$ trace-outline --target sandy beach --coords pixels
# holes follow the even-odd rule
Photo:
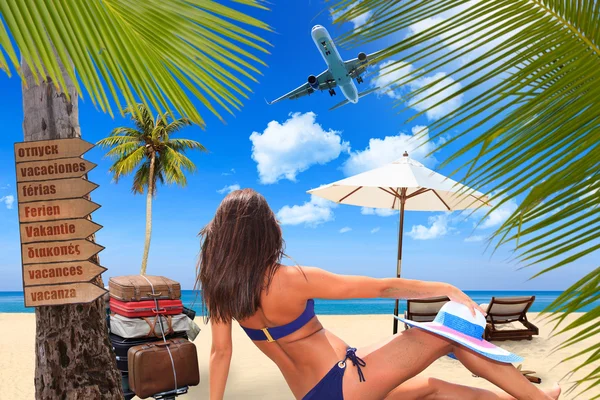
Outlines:
[[[33,399],[35,314],[0,314],[0,325],[11,328],[3,331],[0,335],[0,369],[1,373],[0,386],[0,399]],[[275,365],[255,347],[238,326],[234,324],[234,351],[226,395],[226,399],[294,399]],[[570,386],[569,379],[564,376],[569,370],[578,364],[579,360],[558,365],[562,359],[594,343],[594,339],[585,341],[572,348],[551,354],[551,350],[563,340],[560,336],[549,338],[551,326],[538,319],[536,313],[530,313],[529,318],[540,327],[540,335],[531,341],[505,341],[500,345],[524,357],[523,369],[536,370],[538,376],[542,378],[541,387],[549,387],[556,381],[560,381],[565,390]],[[359,347],[379,341],[391,333],[392,317],[384,315],[324,316],[320,317],[323,324],[353,346]],[[470,372],[457,362],[446,357],[435,362],[422,374],[447,380],[452,382],[487,388],[494,387],[482,379],[473,377]],[[201,385],[190,389],[189,395],[180,398],[199,399],[208,399],[208,362],[210,346],[210,326],[201,325],[202,331],[195,341],[198,351],[201,374]],[[600,387],[577,398],[588,399],[600,393]],[[564,393],[563,399],[573,399],[576,395]],[[570,321],[576,317],[571,315]]]

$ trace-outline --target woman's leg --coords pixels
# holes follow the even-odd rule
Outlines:
[[[384,398],[394,389],[419,373],[437,359],[451,352],[464,362],[468,368],[478,375],[486,378],[520,400],[547,400],[551,398],[536,388],[518,371],[512,365],[496,363],[486,358],[467,351],[452,342],[434,334],[414,328],[395,336],[379,346],[358,350],[357,355],[363,359],[367,365],[363,370],[367,382],[360,382],[352,364],[348,361],[344,379],[344,400],[380,399]]]
[[[515,398],[505,393],[496,393],[491,391],[450,383],[434,378],[430,378],[417,376],[408,380],[389,393],[385,398],[385,400],[462,400],[515,400]]]
[[[450,383],[439,379],[418,376],[408,380],[392,391],[385,397],[385,400],[515,400],[514,397],[504,392],[498,392]],[[552,399],[558,399],[560,392],[560,387],[556,386],[545,391]]]
[[[513,396],[519,399],[526,399],[545,398],[543,397],[535,397],[537,393],[543,392],[533,385],[524,377],[522,373],[511,364],[501,363],[493,361],[483,357],[477,353],[461,346],[455,346],[453,352],[457,359],[468,369],[474,374],[483,378],[494,384]],[[556,399],[560,393],[560,388],[556,387],[546,392],[545,391],[546,398]],[[521,387],[530,389],[526,391],[521,391]],[[526,393],[530,397],[523,397]]]

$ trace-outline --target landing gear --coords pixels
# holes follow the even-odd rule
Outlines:
[[[336,94],[335,90],[333,89],[329,89],[329,92],[330,96],[335,96]]]
[[[362,77],[360,76],[359,75],[356,79],[358,84],[360,84],[364,82]]]

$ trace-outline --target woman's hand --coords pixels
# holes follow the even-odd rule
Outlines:
[[[459,289],[451,285],[450,286],[450,291],[447,295],[451,300],[467,306],[470,310],[473,316],[476,316],[475,310],[479,311],[485,316],[487,315],[486,311],[482,309],[482,308],[463,292]]]

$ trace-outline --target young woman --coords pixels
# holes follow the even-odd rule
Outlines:
[[[413,328],[368,348],[355,349],[323,327],[313,310],[313,299],[387,298],[421,298],[445,296],[470,308],[473,315],[479,307],[459,289],[444,283],[391,278],[387,279],[337,275],[317,268],[284,266],[280,264],[284,246],[280,226],[264,198],[253,190],[246,189],[233,192],[224,199],[211,222],[201,231],[202,243],[198,277],[212,329],[212,346],[209,370],[210,400],[223,399],[232,353],[231,329],[233,319],[239,323],[261,351],[279,367],[294,396],[298,399],[326,400],[415,399],[519,399],[546,400],[559,398],[560,387],[544,392],[535,387],[512,365],[493,361],[438,335]],[[415,376],[437,359],[451,352],[473,373],[486,379],[505,391],[498,393]]]

